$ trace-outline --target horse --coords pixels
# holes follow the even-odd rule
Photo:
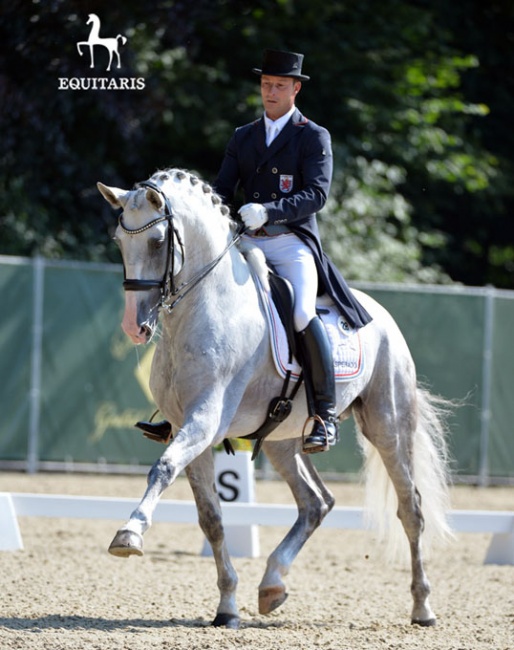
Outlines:
[[[114,38],[104,38],[99,36],[100,28],[100,18],[95,14],[89,14],[86,25],[92,23],[92,25],[89,36],[87,41],[77,42],[77,49],[81,57],[82,55],[81,46],[84,45],[89,46],[91,62],[90,68],[94,68],[94,46],[99,45],[105,47],[109,53],[109,61],[107,69],[105,70],[110,71],[111,64],[113,59],[113,55],[116,54],[117,60],[117,68],[121,68],[121,63],[119,51],[119,40],[123,44],[127,43],[127,38],[124,36],[119,34]]]
[[[187,170],[169,168],[157,172],[129,191],[96,183],[101,195],[115,208],[122,208],[114,238],[120,248],[124,269],[125,305],[122,328],[134,344],[147,344],[159,329],[149,386],[159,409],[172,426],[173,438],[149,471],[146,492],[126,523],[116,533],[108,552],[121,558],[143,554],[143,535],[152,524],[152,515],[161,495],[184,469],[196,502],[200,527],[211,545],[217,569],[219,601],[212,625],[237,628],[241,621],[235,597],[238,579],[225,544],[220,504],[215,486],[212,448],[227,439],[248,436],[262,424],[271,398],[281,391],[282,382],[272,358],[268,323],[258,282],[267,290],[268,268],[260,250],[241,236],[240,227],[211,186]],[[337,385],[337,407],[340,421],[353,415],[364,457],[363,474],[367,488],[366,509],[375,515],[375,525],[394,547],[400,536],[407,542],[411,563],[412,623],[424,626],[434,625],[437,619],[429,603],[430,586],[424,567],[423,538],[438,542],[451,536],[445,513],[448,506],[448,461],[446,441],[447,402],[418,383],[414,363],[404,338],[391,315],[367,294],[355,292],[374,319],[359,331],[366,363],[361,376]],[[297,554],[334,505],[334,498],[307,455],[301,452],[301,431],[308,414],[304,389],[301,385],[289,416],[264,439],[262,451],[293,493],[299,513],[291,529],[269,557],[258,590],[259,612],[266,615],[283,604],[287,596],[284,580]]]

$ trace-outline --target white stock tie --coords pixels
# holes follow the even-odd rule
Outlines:
[[[267,135],[267,141],[266,143],[268,148],[278,134],[278,127],[274,125],[273,125],[268,128]]]

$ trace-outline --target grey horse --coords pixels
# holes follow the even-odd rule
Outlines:
[[[149,472],[147,488],[139,505],[117,533],[108,551],[119,557],[143,554],[143,535],[151,525],[153,512],[164,490],[185,470],[197,505],[200,526],[211,545],[218,574],[219,601],[213,625],[238,628],[240,617],[236,601],[237,576],[225,546],[220,503],[215,488],[212,447],[226,439],[249,435],[263,423],[270,400],[280,393],[283,381],[276,370],[270,348],[269,327],[255,277],[267,287],[267,267],[258,249],[240,244],[238,226],[211,187],[185,170],[163,169],[131,191],[98,184],[99,191],[113,207],[123,209],[115,235],[124,262],[125,309],[122,327],[134,344],[145,344],[154,336],[159,320],[160,328],[149,382],[156,404],[173,429],[173,438]],[[362,449],[367,493],[366,507],[393,546],[402,537],[411,560],[413,609],[410,621],[427,627],[437,621],[429,603],[430,585],[424,569],[421,540],[443,539],[450,535],[445,512],[448,508],[447,467],[444,419],[446,403],[418,385],[414,363],[402,333],[386,310],[363,292],[357,295],[374,320],[359,331],[366,364],[360,377],[336,386],[339,419],[354,416]],[[334,505],[334,499],[308,457],[301,452],[301,432],[308,415],[303,387],[294,401],[291,415],[267,437],[261,448],[279,475],[288,483],[299,509],[294,525],[269,558],[259,589],[259,612],[265,615],[280,606],[287,596],[284,579],[300,550]]]

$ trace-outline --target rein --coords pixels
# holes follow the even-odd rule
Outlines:
[[[122,230],[129,235],[141,234],[155,225],[164,221],[168,223],[166,268],[162,280],[148,280],[127,278],[124,271],[124,279],[123,286],[126,291],[143,291],[158,287],[161,292],[161,298],[158,306],[170,313],[176,305],[214,269],[226,254],[239,240],[245,228],[240,228],[229,243],[221,253],[190,279],[177,286],[175,284],[175,240],[178,244],[185,264],[185,248],[179,233],[174,223],[174,217],[170,201],[161,188],[151,181],[145,181],[138,184],[139,187],[147,187],[157,192],[162,196],[165,203],[165,211],[164,215],[153,220],[141,228],[135,229],[127,229],[123,223],[122,215],[120,215],[119,224]],[[176,296],[174,300],[167,302]]]

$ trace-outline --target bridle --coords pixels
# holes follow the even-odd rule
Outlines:
[[[185,248],[179,232],[174,222],[174,215],[169,199],[159,186],[151,181],[139,182],[136,187],[147,187],[159,193],[164,200],[165,208],[164,214],[151,221],[146,225],[136,229],[128,229],[123,222],[123,212],[119,218],[119,225],[123,232],[132,236],[140,234],[160,223],[167,222],[167,243],[166,266],[162,280],[151,280],[127,278],[124,263],[124,277],[123,286],[125,291],[146,291],[159,287],[161,294],[160,301],[158,305],[170,313],[177,304],[214,269],[224,256],[239,240],[243,232],[243,228],[239,228],[223,251],[215,258],[190,279],[178,285],[175,284],[175,257],[176,247],[179,247],[183,262],[185,264]]]

